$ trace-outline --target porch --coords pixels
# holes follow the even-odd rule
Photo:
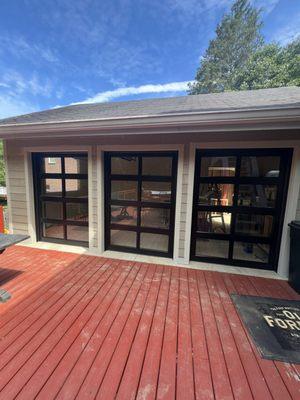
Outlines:
[[[11,399],[111,399],[115,398],[122,399],[237,399],[298,399],[300,394],[300,366],[262,359],[257,352],[238,315],[229,295],[235,293],[291,299],[300,299],[285,281],[250,276],[183,268],[54,251],[15,246],[1,256],[0,285],[12,294],[12,299],[0,306],[0,398]]]

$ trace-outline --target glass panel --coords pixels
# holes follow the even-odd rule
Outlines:
[[[42,172],[47,173],[61,173],[61,158],[59,157],[44,157],[42,163]]]
[[[280,156],[246,156],[241,158],[241,176],[256,177],[279,177],[280,161]]]
[[[42,179],[41,182],[41,194],[46,196],[61,197],[62,195],[62,180],[60,179],[52,179],[48,178],[46,179]]]
[[[88,195],[88,180],[86,179],[66,179],[65,182],[66,197],[86,198]]]
[[[169,236],[167,235],[156,234],[148,233],[141,233],[140,244],[141,249],[151,250],[163,252],[167,252],[168,250]]]
[[[111,206],[111,223],[113,223],[125,225],[137,225],[137,209],[136,207],[126,206]]]
[[[171,176],[172,174],[172,157],[162,157],[156,156],[158,157],[143,157],[142,160],[142,175],[163,176]]]
[[[250,261],[257,262],[268,263],[268,262],[270,247],[268,244],[251,243],[239,242],[235,242],[234,245],[233,257],[234,259]]]
[[[67,239],[70,240],[79,241],[88,242],[88,227],[86,226],[82,226],[68,225],[67,228]]]
[[[71,220],[78,221],[88,222],[88,204],[82,203],[67,203],[66,206],[66,216],[67,220]]]
[[[197,220],[198,231],[202,232],[219,233],[226,233],[224,234],[230,233],[231,213],[221,212],[210,212],[202,211],[198,213],[198,222]]]
[[[230,177],[235,176],[236,161],[236,157],[232,156],[225,157],[201,157],[201,177]]]
[[[42,210],[43,218],[54,219],[63,219],[63,210],[62,203],[60,202],[43,202],[42,205]]]
[[[143,226],[157,228],[169,229],[170,217],[170,211],[169,209],[159,208],[150,208],[146,207],[148,208],[142,208],[141,211],[141,226]]]
[[[112,230],[110,231],[111,239],[111,245],[115,245],[129,247],[135,248],[136,246],[136,232],[131,231],[117,230]]]
[[[238,205],[241,206],[264,207],[275,207],[276,203],[277,191],[277,186],[273,185],[272,186],[256,185],[240,185],[239,188],[238,201]]]
[[[71,157],[65,157],[65,173],[78,174],[87,174],[88,172],[88,162],[87,157],[77,156],[79,157],[73,156]]]
[[[63,225],[61,224],[47,223],[43,223],[43,236],[49,238],[53,238],[64,239],[64,232]]]
[[[268,237],[271,235],[273,223],[273,217],[269,215],[242,214],[237,214],[236,225],[236,230],[235,228],[236,233],[247,235],[251,235],[263,237]]]
[[[138,174],[138,157],[127,156],[123,156],[121,157],[111,157],[111,174],[134,175]]]
[[[234,189],[234,185],[230,184],[220,184],[214,183],[208,184],[200,183],[199,192],[199,205],[212,205],[231,206],[233,202]]]
[[[169,182],[142,182],[142,201],[161,202],[170,202],[171,198],[171,183]]]
[[[229,242],[224,240],[220,240],[206,239],[202,238],[204,239],[197,239],[196,242],[196,256],[203,257],[209,257],[228,258],[229,246]]]
[[[111,199],[114,200],[137,200],[137,182],[135,181],[126,181],[112,180],[111,183]]]

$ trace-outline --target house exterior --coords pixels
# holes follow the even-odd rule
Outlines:
[[[282,277],[288,277],[289,255],[289,222],[300,217],[300,87],[211,94],[115,103],[74,105],[0,120],[0,137],[4,139],[10,231],[30,235],[32,244],[41,241],[86,247],[91,253],[102,254],[107,250],[167,257],[179,264],[188,264],[192,261],[276,271]]]

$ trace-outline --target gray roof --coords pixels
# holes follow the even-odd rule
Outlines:
[[[0,125],[45,123],[73,121],[96,120],[158,115],[159,116],[176,114],[181,113],[209,112],[213,111],[218,112],[222,111],[271,108],[283,108],[291,106],[300,107],[300,87],[281,87],[283,88],[265,89],[246,91],[217,93],[185,96],[166,98],[158,98],[134,101],[86,104],[80,104],[57,108],[4,119],[0,120]]]

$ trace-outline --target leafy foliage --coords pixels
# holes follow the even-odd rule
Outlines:
[[[300,38],[284,47],[275,43],[265,44],[260,31],[262,24],[260,10],[251,5],[248,0],[237,0],[233,5],[230,12],[223,17],[216,30],[216,38],[211,40],[196,75],[195,82],[190,87],[189,94],[194,94],[241,90],[246,90],[296,85],[300,87]]]
[[[0,186],[6,186],[5,177],[5,167],[3,151],[3,143],[4,142],[0,141]]]

